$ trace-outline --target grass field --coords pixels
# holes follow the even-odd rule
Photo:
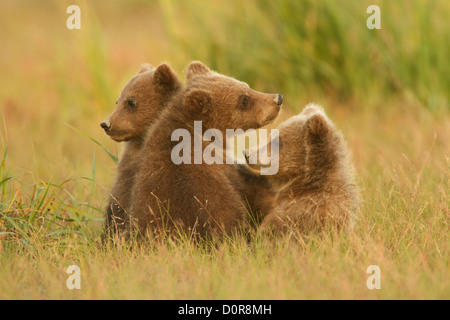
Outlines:
[[[0,299],[449,299],[450,133],[450,34],[450,3],[444,0],[414,1],[287,1],[178,1],[116,1],[112,2],[68,1],[6,1],[0,12],[0,118]],[[243,239],[233,239],[214,247],[197,247],[185,240],[130,249],[121,243],[108,247],[100,246],[100,238],[108,190],[114,178],[115,163],[102,147],[118,156],[122,145],[112,142],[98,124],[112,112],[121,89],[144,61],[156,65],[167,60],[182,78],[188,61],[198,59],[220,72],[248,82],[256,90],[281,93],[285,96],[284,110],[274,125],[299,111],[309,102],[319,102],[344,135],[352,152],[364,203],[354,230],[347,234],[313,235],[293,241],[281,240],[276,242],[260,237],[248,244]],[[367,6],[377,3],[381,8],[382,30],[370,30],[366,28]],[[81,30],[66,29],[67,6],[75,3],[81,7]],[[369,265],[379,265],[381,272],[381,290],[369,290],[366,285]],[[69,265],[78,265],[81,271],[81,290],[69,290],[66,285]]]

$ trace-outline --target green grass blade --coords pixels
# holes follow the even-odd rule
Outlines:
[[[116,164],[118,163],[118,157],[117,157],[111,153],[108,149],[99,142],[93,138],[79,130],[69,124],[65,122],[64,122],[66,125],[78,133],[82,135],[87,138],[93,142],[98,145],[105,150],[105,151]]]
[[[14,220],[0,212],[0,216],[1,214],[7,222],[8,221],[14,228],[14,229],[26,239],[29,240],[28,234],[19,226],[14,221]]]
[[[43,195],[39,201],[36,207],[32,212],[30,215],[29,219],[29,223],[33,223],[37,214],[41,209],[45,199],[46,199],[47,195],[51,185],[51,181],[50,183],[48,183],[46,187]]]

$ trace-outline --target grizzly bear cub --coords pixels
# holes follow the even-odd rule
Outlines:
[[[144,63],[137,73],[124,87],[116,103],[118,108],[105,120],[101,124],[107,135],[117,142],[125,141],[125,147],[118,165],[116,178],[111,190],[109,203],[106,209],[105,230],[104,237],[114,235],[122,231],[131,201],[131,187],[135,179],[135,174],[140,164],[138,155],[141,149],[147,129],[158,117],[161,112],[171,101],[176,94],[182,91],[183,87],[173,70],[166,64],[162,64],[156,68]]]
[[[233,165],[214,163],[207,164],[201,157],[203,152],[208,146],[204,137],[211,129],[224,136],[227,129],[240,129],[258,128],[272,122],[279,114],[282,99],[281,95],[261,93],[253,90],[245,83],[212,71],[200,62],[192,62],[188,67],[186,73],[187,82],[184,94],[178,95],[171,105],[164,110],[155,124],[150,128],[140,154],[141,165],[133,186],[132,196],[131,217],[127,230],[144,235],[148,233],[155,237],[181,233],[194,237],[207,238],[234,234],[246,219],[246,209],[239,191],[234,188],[232,181],[238,173]],[[189,134],[189,141],[183,141],[190,147],[182,150],[184,154],[189,149],[194,151],[183,155],[184,162],[174,161],[173,155],[180,140],[176,133],[181,131]],[[195,129],[196,123],[201,123],[201,133]],[[200,151],[200,162],[198,158]]]
[[[338,230],[344,228],[351,227],[360,201],[359,191],[355,183],[354,174],[347,147],[342,135],[324,113],[323,109],[314,105],[308,105],[300,114],[285,121],[278,127],[279,131],[278,145],[279,155],[279,170],[276,174],[264,176],[270,185],[269,191],[275,196],[274,206],[269,211],[259,228],[259,232],[282,234],[297,230],[302,234],[307,234],[315,230]],[[257,160],[255,164],[248,164],[249,168],[258,174],[262,166]],[[253,149],[246,152],[246,160],[250,158],[252,153],[260,149]],[[268,196],[263,191],[261,197]],[[271,140],[271,145],[278,142]]]

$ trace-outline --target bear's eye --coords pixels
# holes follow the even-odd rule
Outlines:
[[[136,100],[133,98],[128,98],[127,101],[127,106],[131,108],[135,108],[137,104]]]
[[[241,101],[243,106],[245,107],[247,106],[249,102],[249,98],[248,96],[244,96],[243,98],[242,96],[242,101]]]

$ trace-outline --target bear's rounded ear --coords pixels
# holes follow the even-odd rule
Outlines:
[[[173,70],[168,64],[164,63],[163,63],[156,68],[154,72],[154,78],[156,82],[162,85],[171,87],[176,83],[178,82],[178,78],[174,71]]]
[[[138,71],[138,74],[141,73],[152,70],[153,68],[150,64],[146,63],[144,63],[144,65],[143,63]]]
[[[323,115],[319,114],[315,114],[312,116],[307,120],[306,119],[306,124],[305,124],[309,134],[313,137],[316,138],[321,138],[326,136],[329,131],[329,126],[327,121]]]
[[[186,97],[185,100],[184,107],[193,112],[195,111],[198,112],[205,112],[209,109],[212,99],[210,92],[202,90],[196,89],[189,92]]]
[[[212,71],[200,61],[194,61],[190,63],[187,68],[186,75],[187,79],[189,79],[194,76],[207,74]]]
[[[312,103],[306,106],[301,113],[301,114],[305,115],[309,115],[314,113],[318,113],[320,112],[324,113],[324,111],[322,107],[316,104]]]

